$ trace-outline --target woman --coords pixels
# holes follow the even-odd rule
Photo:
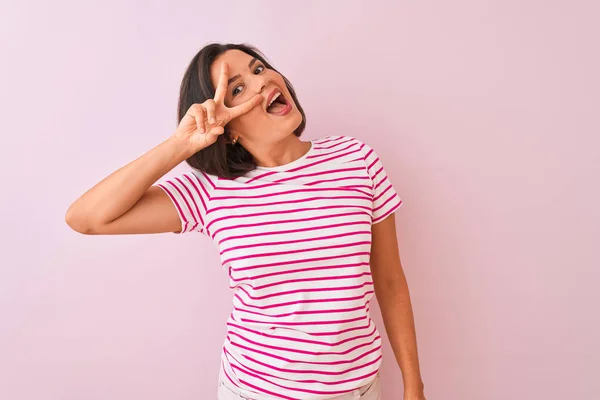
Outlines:
[[[178,110],[179,124],[173,135],[137,159],[108,176],[74,202],[67,212],[66,221],[74,230],[87,234],[178,233],[201,232],[215,242],[234,291],[233,310],[227,322],[227,333],[222,350],[218,392],[218,399],[380,399],[379,368],[382,362],[381,337],[369,314],[369,300],[375,293],[404,382],[404,400],[423,400],[423,386],[419,370],[414,325],[408,290],[399,259],[393,212],[402,204],[375,151],[356,137],[335,135],[307,141],[299,140],[307,121],[290,82],[273,67],[258,50],[248,45],[212,44],[203,48],[192,60],[182,81]],[[156,182],[184,159],[194,170],[161,182]]]

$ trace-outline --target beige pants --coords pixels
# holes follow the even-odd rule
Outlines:
[[[361,387],[343,395],[330,398],[327,400],[382,400],[381,395],[380,373],[378,372],[372,381]],[[271,399],[275,397],[249,397],[243,394],[241,394],[237,387],[230,382],[224,374],[222,370],[219,371],[218,393],[217,400],[252,400]]]

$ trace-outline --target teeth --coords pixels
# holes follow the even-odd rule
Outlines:
[[[279,92],[277,92],[273,97],[269,103],[267,107],[268,107],[278,98],[281,93]]]

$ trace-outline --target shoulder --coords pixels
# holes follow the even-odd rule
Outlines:
[[[168,179],[167,182],[173,183],[177,183],[190,191],[200,194],[208,195],[212,191],[216,184],[218,177],[197,169],[193,168]]]
[[[322,144],[333,142],[340,142],[355,144],[361,147],[368,146],[364,141],[354,136],[348,135],[327,135],[329,136],[324,136],[316,140],[317,143],[324,143]]]
[[[372,156],[375,150],[364,140],[354,136],[348,135],[333,135],[331,136],[327,136],[321,139],[327,141],[336,141],[343,142],[348,144],[352,144],[355,149],[361,154],[362,158],[366,160]]]

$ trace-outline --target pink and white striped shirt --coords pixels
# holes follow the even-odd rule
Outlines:
[[[369,313],[369,301],[374,293],[370,269],[371,225],[381,221],[401,206],[402,201],[391,183],[377,154],[369,145],[352,136],[327,136],[311,141],[312,147],[304,156],[290,163],[275,167],[260,167],[237,179],[226,179],[194,170],[157,184],[170,196],[178,211],[183,232],[201,232],[213,240],[220,252],[222,267],[228,272],[233,293],[233,309],[227,321],[227,332],[221,355],[224,376],[250,397],[292,399],[325,399],[341,395],[373,381],[382,361],[381,337]]]

